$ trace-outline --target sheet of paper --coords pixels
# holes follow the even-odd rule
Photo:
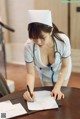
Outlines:
[[[27,114],[27,112],[19,102],[18,104],[16,104],[14,105],[14,109],[7,111],[6,112],[6,118],[9,119],[12,117],[19,116],[25,114]]]
[[[43,90],[45,91],[36,91],[35,93],[36,97],[34,102],[27,102],[28,108],[30,110],[42,110],[51,109],[58,108],[58,105],[55,99],[53,99],[55,98],[50,95],[50,91]]]
[[[0,102],[0,118],[6,119],[10,119],[12,117],[19,116],[20,115],[27,114],[27,112],[24,108],[20,103],[14,104],[11,103],[11,101],[3,101],[5,102]]]
[[[1,102],[0,103],[0,112],[6,112],[4,111],[9,110],[13,109],[13,106],[10,100],[7,101]]]

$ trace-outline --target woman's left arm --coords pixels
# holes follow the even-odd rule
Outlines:
[[[64,98],[64,95],[61,91],[61,87],[66,76],[68,70],[69,64],[70,59],[69,61],[69,59],[70,57],[66,58],[63,58],[62,60],[62,64],[60,72],[58,76],[58,79],[53,89],[51,94],[53,95],[55,99],[60,100],[62,98]]]

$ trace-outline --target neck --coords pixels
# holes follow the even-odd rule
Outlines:
[[[51,36],[47,45],[49,48],[53,48],[55,45],[55,41]]]

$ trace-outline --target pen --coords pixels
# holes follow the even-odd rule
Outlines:
[[[32,99],[32,94],[28,85],[27,84],[27,89]]]

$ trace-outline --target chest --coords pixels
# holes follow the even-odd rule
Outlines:
[[[54,51],[55,53],[54,48],[49,48],[51,49],[40,49],[40,53],[41,61],[42,61],[44,65],[53,64],[55,60],[54,53]]]

